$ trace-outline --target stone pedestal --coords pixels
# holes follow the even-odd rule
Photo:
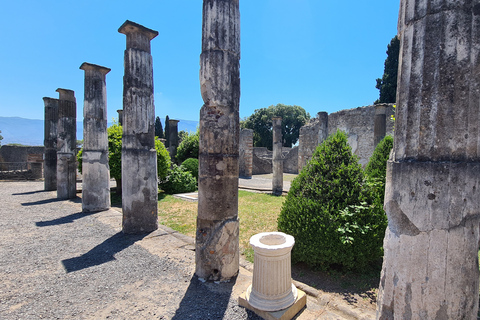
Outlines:
[[[76,197],[76,171],[77,169],[75,148],[76,150],[76,102],[74,94],[74,91],[60,88],[55,91],[59,92],[58,109],[58,124],[57,128],[58,132],[57,141],[57,199],[70,199]]]
[[[240,136],[239,159],[239,176],[243,178],[252,179],[253,163],[253,129],[242,129],[240,132]]]
[[[45,149],[44,158],[44,191],[53,191],[57,189],[57,137],[58,115],[58,99],[44,97],[45,112],[44,139],[44,145]]]
[[[257,234],[251,237],[250,244],[254,250],[254,268],[252,285],[247,289],[246,298],[250,305],[260,310],[269,311],[276,311],[288,308],[292,305],[297,297],[297,288],[292,284],[291,273],[291,251],[295,242],[292,236],[279,232],[269,232]]]
[[[273,172],[272,185],[272,193],[278,196],[282,195],[283,191],[283,162],[282,149],[283,145],[282,140],[282,132],[281,130],[282,120],[281,116],[272,118],[273,130],[273,147],[272,168]]]
[[[374,147],[376,147],[379,142],[386,136],[386,109],[388,105],[386,104],[377,104],[376,106],[375,104],[374,126]]]
[[[84,212],[94,212],[110,209],[110,180],[108,150],[107,117],[106,104],[107,100],[106,91],[106,75],[111,69],[96,65],[87,63],[83,63],[79,68],[85,71],[84,108],[84,119],[83,138],[84,136],[82,167],[82,208]]]
[[[154,141],[154,123],[155,119],[154,104],[153,71],[150,41],[157,36],[158,32],[127,20],[117,31],[126,35],[127,47],[125,51],[124,61],[125,71],[124,78],[122,160],[122,200],[123,220],[122,225],[124,233],[133,234],[147,233],[156,230],[158,226],[157,206],[158,202],[157,165],[156,153]]]
[[[228,280],[237,274],[239,269],[239,250],[238,191],[239,117],[240,81],[239,74],[240,44],[240,17],[238,0],[203,0],[203,11],[202,53],[200,59],[200,80],[203,103],[200,113],[198,211],[196,241],[196,275],[200,278],[219,281]]]
[[[401,42],[393,157],[388,161],[385,200],[385,208],[389,221],[384,243],[385,254],[378,297],[377,319],[476,319],[478,308],[479,271],[478,266],[479,229],[480,220],[478,200],[478,191],[480,187],[480,138],[479,134],[480,104],[480,76],[478,72],[480,51],[480,3],[465,0],[442,2],[427,0],[402,0],[400,5],[399,34]]]

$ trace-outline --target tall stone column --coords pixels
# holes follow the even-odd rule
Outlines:
[[[240,136],[239,159],[239,176],[243,178],[252,179],[253,163],[253,129],[242,129],[240,132]]]
[[[272,167],[273,171],[272,186],[272,193],[277,196],[282,195],[283,191],[283,162],[282,149],[283,145],[282,140],[282,119],[283,118],[279,117],[272,118],[273,130],[273,148]]]
[[[172,161],[175,161],[175,158],[178,145],[178,124],[179,120],[174,120],[170,119],[168,120],[169,124],[169,150]]]
[[[56,90],[59,94],[58,109],[58,120],[57,155],[57,199],[70,199],[76,197],[76,151],[76,100],[74,95],[74,91],[66,89],[59,88]]]
[[[157,212],[158,206],[157,163],[154,136],[154,124],[155,118],[154,103],[153,71],[150,41],[157,36],[158,32],[127,20],[117,31],[126,35],[126,47],[124,59],[125,72],[124,76],[123,103],[123,128],[122,151],[122,198],[123,220],[122,225],[124,233],[133,234],[147,233],[158,229],[158,219]]]
[[[84,136],[82,167],[82,208],[84,212],[94,212],[110,209],[110,180],[108,150],[107,115],[106,75],[111,69],[88,63],[83,63],[79,68],[85,71],[84,106],[84,119],[83,138]]]
[[[385,201],[385,208],[389,221],[384,243],[385,253],[377,307],[377,319],[477,319],[479,276],[478,261],[479,234],[480,144],[479,134],[480,106],[480,3],[476,1],[466,1],[401,0],[399,30],[401,43],[393,158],[388,162]]]
[[[209,280],[227,280],[236,275],[239,269],[239,256],[238,185],[239,119],[240,78],[239,73],[240,45],[240,17],[238,0],[203,0],[203,9],[202,52],[200,59],[200,77],[201,91],[204,104],[200,112],[199,171],[199,192],[196,243],[196,273],[198,277]]]
[[[44,97],[45,112],[44,137],[45,156],[44,163],[44,191],[53,191],[57,189],[57,136],[58,114],[58,99]]]
[[[374,147],[376,147],[379,142],[386,136],[386,109],[387,105],[385,104],[377,104],[376,106],[375,104],[374,126]]]

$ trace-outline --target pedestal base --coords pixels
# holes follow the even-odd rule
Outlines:
[[[305,292],[301,290],[297,289],[298,294],[296,299],[292,306],[288,308],[282,310],[276,311],[265,311],[254,308],[249,303],[246,299],[246,293],[241,294],[238,300],[238,304],[243,307],[252,311],[259,316],[267,320],[290,320],[294,318],[306,305],[306,300],[307,300]]]

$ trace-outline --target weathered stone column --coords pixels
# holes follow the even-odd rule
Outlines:
[[[44,162],[44,191],[52,191],[57,189],[57,136],[58,114],[58,99],[44,97],[45,112],[44,137],[44,145],[45,149]]]
[[[376,147],[379,142],[386,136],[386,109],[387,105],[385,104],[377,104],[375,105],[374,126],[374,147]]]
[[[240,132],[240,136],[239,159],[239,176],[243,178],[252,179],[253,161],[253,129],[242,129]]]
[[[316,118],[306,125],[300,128],[299,138],[298,157],[298,171],[299,173],[311,158],[317,146],[327,139],[328,135],[328,112],[319,112]]]
[[[282,129],[281,127],[283,118],[279,117],[272,118],[273,132],[273,148],[272,167],[273,171],[272,186],[272,194],[277,196],[281,196],[283,192],[283,162],[282,149],[283,145],[282,140]]]
[[[155,119],[154,104],[153,71],[150,41],[157,36],[158,32],[127,20],[117,31],[126,35],[127,46],[124,59],[125,72],[124,77],[122,160],[122,198],[123,220],[123,232],[136,234],[151,232],[158,228],[157,206],[158,201],[157,168],[156,153],[154,141],[154,123]]]
[[[72,90],[58,88],[56,91],[59,92],[58,111],[58,124],[57,128],[58,132],[57,143],[57,199],[70,199],[76,197],[76,155],[75,151],[76,147],[76,99]]]
[[[172,161],[175,161],[175,158],[178,145],[178,124],[179,120],[175,120],[169,119],[169,150]]]
[[[240,80],[239,75],[240,43],[240,17],[238,0],[203,0],[203,11],[202,53],[200,59],[200,77],[201,91],[204,104],[200,112],[199,171],[199,192],[196,243],[196,273],[198,277],[210,280],[227,280],[236,275],[239,269],[239,256],[238,185],[239,119]]]
[[[88,63],[83,63],[79,68],[85,71],[84,106],[84,119],[83,138],[84,136],[82,167],[82,208],[84,212],[94,212],[110,209],[110,181],[108,149],[107,118],[107,114],[106,75],[111,69]]]
[[[478,266],[479,229],[480,151],[479,126],[480,114],[480,3],[476,1],[465,1],[402,0],[400,8],[399,31],[401,41],[399,75],[393,158],[388,162],[385,207],[389,221],[384,243],[385,253],[377,307],[377,319],[476,319],[478,306],[479,271]]]
[[[117,110],[118,116],[118,122],[120,126],[123,126],[123,109],[119,109]]]

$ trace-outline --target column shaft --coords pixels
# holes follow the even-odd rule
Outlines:
[[[44,141],[45,152],[44,165],[44,191],[52,191],[57,189],[57,137],[58,115],[58,99],[44,97],[45,112]]]
[[[272,190],[273,194],[278,196],[282,195],[283,191],[283,165],[282,146],[283,148],[282,139],[282,117],[275,117],[272,119],[273,129],[273,152],[272,165],[273,169]]]

